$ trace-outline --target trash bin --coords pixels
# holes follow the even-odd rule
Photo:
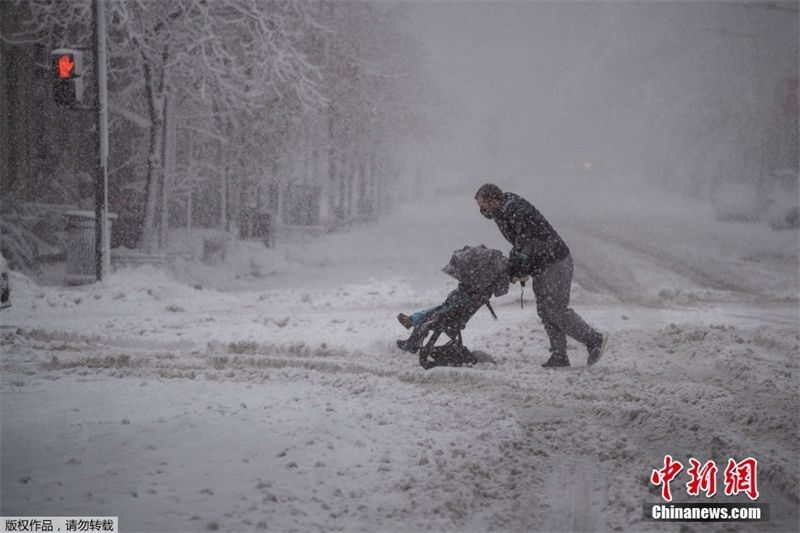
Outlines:
[[[67,257],[65,279],[65,283],[73,285],[91,283],[97,280],[95,256],[95,212],[86,210],[77,210],[64,213],[67,219],[66,229],[67,233]],[[118,215],[108,213],[108,231],[110,236],[112,222]]]

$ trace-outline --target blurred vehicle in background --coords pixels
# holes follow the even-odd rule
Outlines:
[[[746,222],[755,222],[761,219],[765,202],[752,183],[722,183],[712,192],[711,201],[714,211],[715,219],[723,221]]]
[[[716,220],[721,220],[741,222],[754,222],[766,220],[773,229],[779,230],[800,228],[800,192],[798,171],[793,169],[779,169],[772,172],[770,176],[763,183],[747,182],[731,182],[720,185],[710,194]]]

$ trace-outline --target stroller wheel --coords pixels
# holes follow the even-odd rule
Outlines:
[[[419,362],[420,366],[421,366],[426,370],[430,369],[438,365],[438,363],[433,359],[429,359],[424,355],[420,355]]]

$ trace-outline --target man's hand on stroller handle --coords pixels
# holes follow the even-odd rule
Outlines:
[[[525,274],[526,275],[520,275],[516,277],[512,276],[509,281],[512,283],[520,282],[521,286],[523,286],[524,287],[529,278],[529,275]]]
[[[525,280],[526,282],[529,276],[525,273],[528,260],[527,256],[516,251],[512,250],[509,255],[508,265],[507,268],[510,282],[515,284],[518,280],[524,287]]]
[[[507,264],[507,268],[510,281],[513,283],[523,278],[527,278],[527,273],[526,273],[529,262],[529,257],[515,248],[514,248],[509,252],[509,256]]]

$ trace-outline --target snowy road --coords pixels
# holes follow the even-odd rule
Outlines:
[[[621,191],[616,194],[622,207],[618,206],[607,213],[581,212],[564,218],[562,232],[576,255],[578,282],[587,289],[610,293],[624,301],[651,304],[670,295],[677,289],[698,293],[705,291],[706,298],[742,301],[751,303],[794,302],[797,298],[798,260],[797,232],[774,232],[767,225],[721,223],[710,217],[709,208],[700,202],[688,203],[676,198],[659,199],[643,197],[635,191]]]
[[[573,241],[586,246],[579,248],[584,259],[581,264],[583,271],[588,273],[586,280],[589,287],[596,284],[623,300],[636,299],[644,289],[660,285],[699,288],[728,292],[746,299],[757,301],[773,301],[780,290],[788,297],[792,288],[786,281],[791,278],[790,268],[770,269],[770,265],[762,269],[762,259],[755,254],[745,258],[734,258],[717,255],[703,257],[691,256],[697,249],[697,243],[691,243],[690,247],[680,247],[666,248],[653,243],[651,235],[632,231],[625,236],[592,226],[580,226],[579,236]],[[637,278],[636,272],[647,272],[651,276],[643,280]],[[617,262],[602,264],[611,257]],[[787,257],[784,265],[792,265],[792,261]],[[658,275],[658,281],[654,286],[653,274]],[[732,265],[733,260],[739,263]]]
[[[15,306],[1,317],[2,515],[119,515],[123,531],[678,531],[682,524],[645,522],[641,505],[660,502],[660,489],[648,480],[668,453],[686,465],[691,456],[723,466],[730,459],[757,458],[760,501],[771,506],[768,523],[687,523],[682,531],[795,531],[799,526],[798,374],[797,236],[754,226],[719,225],[696,214],[692,221],[676,208],[659,211],[639,197],[626,211],[605,214],[600,225],[579,217],[553,216],[577,259],[573,306],[591,323],[612,334],[608,352],[597,366],[585,368],[585,349],[571,343],[572,370],[542,370],[547,342],[528,291],[521,310],[517,286],[495,304],[499,322],[479,310],[463,334],[468,347],[489,351],[498,362],[470,368],[423,370],[393,343],[405,333],[393,315],[439,302],[452,287],[439,269],[456,247],[478,242],[505,249],[492,227],[468,209],[433,233],[423,205],[381,225],[262,255],[252,247],[223,267],[205,270],[179,269],[182,281],[146,269],[120,272],[102,284],[75,288],[41,287],[15,275]],[[706,501],[686,494],[684,474],[671,483],[677,501]],[[747,496],[716,495],[711,502],[749,502]],[[646,216],[656,224],[630,224]]]

